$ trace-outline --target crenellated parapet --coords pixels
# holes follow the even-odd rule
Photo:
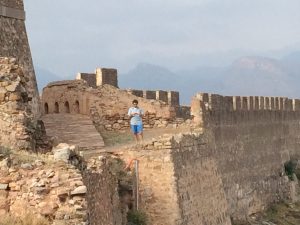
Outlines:
[[[95,88],[99,86],[107,84],[111,85],[115,87],[118,87],[118,83],[117,70],[112,68],[97,68],[95,71],[95,73],[78,73],[76,77],[77,80],[85,80],[89,86]]]
[[[203,93],[199,93],[192,98],[191,109],[191,113],[196,124],[205,125],[205,122],[228,123],[240,122],[244,121],[255,120],[259,121],[263,119],[278,119],[284,117],[286,119],[291,119],[300,114],[300,99],[291,99],[284,97],[274,97],[252,96],[223,96],[215,94]]]
[[[142,97],[146,99],[153,100],[159,100],[171,106],[175,106],[176,107],[180,105],[179,102],[179,92],[173,91],[155,90],[142,90],[128,89],[127,92],[138,97]]]
[[[98,87],[97,86],[96,74],[94,73],[78,73],[76,77],[76,80],[82,80],[86,81],[89,86],[94,88]]]
[[[84,80],[88,85],[89,86],[93,88],[96,88],[103,85],[108,84],[115,87],[118,87],[118,77],[117,70],[115,69],[101,68],[97,68],[94,73],[78,73],[76,77],[76,80]],[[144,90],[130,89],[125,90],[130,94],[135,96],[140,97],[151,100],[158,100],[163,102],[171,106],[178,107],[180,106],[179,92],[175,91],[155,90]]]
[[[132,95],[134,95],[138,97],[144,97],[144,92],[145,91],[141,90],[128,89],[127,92],[128,93]]]

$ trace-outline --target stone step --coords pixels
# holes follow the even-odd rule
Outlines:
[[[47,135],[52,136],[56,136],[59,142],[62,142],[76,145],[80,147],[83,155],[89,156],[92,155],[94,156],[100,153],[100,151],[105,147],[103,139],[96,129],[89,117],[84,115],[76,114],[48,114],[44,116],[43,115],[42,119],[45,125]]]

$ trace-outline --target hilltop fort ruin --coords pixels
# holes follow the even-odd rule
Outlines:
[[[74,80],[52,82],[43,89],[42,98],[38,95],[33,67],[24,23],[25,15],[22,0],[0,0],[0,182],[0,215],[20,216],[20,212],[30,212],[37,218],[45,218],[53,224],[125,225],[127,212],[136,209],[146,212],[149,225],[230,225],[233,221],[246,220],[249,216],[267,209],[271,204],[284,200],[294,201],[298,182],[289,180],[285,173],[284,164],[293,158],[299,158],[300,126],[300,100],[280,97],[242,96],[223,96],[205,93],[196,93],[189,106],[180,106],[179,92],[158,90],[123,90],[118,87],[117,69],[98,68],[94,73],[79,73]],[[145,129],[156,131],[156,136],[145,141],[141,146],[129,145],[121,145],[107,149],[101,136],[103,132],[125,132],[129,127],[127,111],[133,99],[137,99],[145,112],[144,121]],[[44,123],[48,135],[57,137],[52,139],[53,149],[47,149]],[[39,153],[24,156],[20,157],[21,150]],[[131,168],[132,162],[136,163],[135,172]]]
[[[89,114],[95,125],[103,125],[103,129],[128,129],[129,125],[126,113],[132,99],[136,98],[140,101],[142,106],[151,116],[146,115],[144,119],[146,127],[150,129],[157,127],[171,127],[175,129],[181,126],[188,126],[192,128],[192,132],[182,133],[178,135],[165,135],[149,142],[139,148],[133,147],[120,148],[118,154],[126,161],[133,159],[138,159],[140,168],[140,203],[144,210],[149,213],[151,224],[199,224],[199,220],[204,224],[230,224],[230,217],[239,220],[265,209],[269,204],[292,196],[293,185],[284,175],[284,163],[299,155],[297,144],[298,140],[299,124],[300,100],[277,97],[262,97],[222,96],[213,94],[199,93],[194,96],[191,103],[191,107],[184,107],[187,113],[183,118],[178,116],[182,110],[177,100],[180,93],[176,94],[176,104],[172,104],[172,99],[159,100],[158,96],[161,91],[153,91],[153,99],[147,99],[147,91],[121,90],[117,88],[117,82],[112,86],[108,84],[95,85],[95,79],[91,84],[88,76],[81,80],[65,81],[50,83],[43,91],[42,100],[45,116],[56,116],[70,114]]]

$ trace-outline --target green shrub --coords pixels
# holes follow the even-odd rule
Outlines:
[[[11,149],[8,148],[3,146],[0,146],[0,155],[1,155],[5,158],[6,158],[11,155],[12,151],[11,153]]]
[[[147,217],[145,213],[140,211],[129,211],[127,215],[127,221],[128,221],[127,225],[146,225],[147,219]]]
[[[293,173],[294,175],[296,170],[297,164],[297,162],[293,160],[291,160],[289,161],[284,164],[285,170],[286,175],[288,176],[290,180],[293,180]]]
[[[300,180],[300,168],[296,168],[295,173],[298,180]]]

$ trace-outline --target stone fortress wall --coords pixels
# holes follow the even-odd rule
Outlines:
[[[257,125],[261,124],[265,126],[270,123],[273,126],[266,129],[264,134],[262,129],[254,129],[250,131],[258,135],[257,136],[271,134],[269,135],[281,134],[281,140],[285,140],[284,143],[276,143],[279,144],[283,144],[293,158],[299,156],[297,143],[300,137],[298,134],[299,126],[298,120],[300,119],[300,99],[291,99],[283,97],[270,97],[252,96],[248,97],[234,96],[233,97],[216,95],[215,94],[199,93],[192,100],[191,109],[192,107],[191,113],[194,118],[194,122],[199,125],[204,127],[215,128],[214,124],[219,124],[223,126],[238,126],[242,128],[246,125],[253,124]]]
[[[291,197],[294,184],[284,174],[284,163],[294,157],[299,157],[300,101],[286,98],[262,97],[231,97],[199,93],[192,99],[191,112],[196,128],[194,132],[171,136],[166,135],[148,142],[139,147],[129,147],[117,152],[124,161],[135,159],[139,160],[140,208],[149,215],[149,225],[231,225],[230,218],[238,220],[265,209],[272,203]],[[0,212],[17,212],[29,203],[45,216],[52,210],[57,214],[57,220],[71,219],[79,215],[84,222],[87,217],[86,208],[90,209],[91,215],[90,220],[95,224],[122,224],[124,215],[118,211],[120,207],[117,192],[117,182],[110,172],[104,170],[87,170],[85,176],[72,166],[61,171],[54,167],[43,169],[43,165],[36,161],[31,174],[25,168],[19,171],[36,176],[41,180],[36,181],[31,178],[24,180],[19,172],[7,168],[8,178],[1,174],[1,197]],[[127,113],[128,107],[133,99],[137,98],[142,108],[147,112],[144,119],[146,127],[161,127],[177,125],[183,121],[176,118],[178,102],[176,91],[167,96],[165,91],[143,91],[133,90],[129,91],[118,89],[116,70],[99,69],[93,74],[78,74],[79,80],[53,82],[43,89],[43,113],[78,113],[91,116],[96,125],[100,125],[109,130],[127,129],[129,127]],[[28,143],[35,138],[33,133],[40,114],[39,99],[24,22],[23,0],[0,0],[0,44],[0,57],[4,56],[0,64],[0,101],[1,125],[0,136],[1,144]],[[52,195],[55,204],[51,205],[34,196],[41,195]],[[74,192],[77,188],[82,186],[84,181],[87,191]],[[69,189],[62,192],[55,190],[63,186]],[[65,203],[70,207],[66,212]],[[11,208],[7,209],[9,200]],[[28,186],[33,187],[26,191]]]
[[[179,106],[179,94],[176,92],[171,92],[155,91],[157,98],[153,99],[149,97],[139,97],[126,90],[117,89],[117,74],[115,69],[102,69],[98,68],[94,74],[81,73],[77,75],[76,80],[62,81],[53,82],[47,85],[43,90],[42,98],[43,114],[60,113],[68,113],[90,115],[95,124],[102,127],[107,130],[120,130],[129,128],[129,118],[127,113],[133,99],[138,99],[140,107],[144,110],[145,114],[143,118],[145,128],[174,126],[176,127],[184,122],[189,116],[189,107],[183,107]],[[165,92],[165,102],[159,99]],[[178,118],[178,114],[184,112],[183,118]],[[149,91],[144,92],[149,94]]]
[[[39,103],[39,98],[34,70],[28,41],[26,32],[25,23],[25,15],[23,3],[23,0],[0,0],[0,44],[1,42],[0,55],[2,57],[9,57],[16,58],[22,67],[24,71],[25,77],[27,78],[26,87],[30,100],[31,100],[29,104],[34,115],[38,118],[40,114]]]
[[[252,96],[248,97],[234,96],[234,97],[203,93],[199,93],[192,98],[191,111],[195,132],[172,136],[165,136],[152,141],[138,148],[123,149],[121,156],[125,161],[138,159],[140,163],[140,208],[149,215],[149,225],[198,225],[200,220],[202,224],[218,225],[231,224],[231,220],[244,220],[252,214],[263,211],[272,203],[292,197],[293,184],[284,174],[284,163],[299,155],[300,108],[300,100],[276,97],[266,97]],[[157,97],[157,92],[135,91],[121,90],[110,85],[102,85],[92,89],[84,80],[54,82],[48,85],[43,92],[43,104],[47,103],[44,99],[49,99],[48,113],[57,113],[56,105],[65,112],[76,113],[82,113],[91,114],[92,118],[107,129],[119,129],[128,128],[128,119],[125,115],[132,99],[137,98],[142,108],[147,109],[151,113],[157,113],[156,117],[166,118],[167,125],[171,118],[176,118],[176,109],[163,101],[145,98],[146,94],[151,98]],[[145,118],[145,126],[154,127]],[[108,123],[114,120],[113,124]]]
[[[127,92],[138,97],[142,97],[146,99],[160,100],[172,106],[179,106],[179,92],[174,91],[170,91],[156,90],[158,91],[150,90],[140,90],[128,89]]]
[[[14,149],[18,149],[29,150],[35,149],[36,140],[35,139],[34,121],[33,116],[30,111],[28,106],[29,104],[28,94],[26,90],[26,78],[22,67],[18,63],[16,59],[12,58],[6,58],[0,57],[0,146],[5,147],[9,147]]]
[[[102,68],[97,68],[94,73],[78,73],[76,77],[76,79],[80,80],[81,79],[86,81],[89,86],[95,88],[105,84],[108,84],[118,88],[118,78],[117,71],[116,69]],[[156,90],[158,91],[128,89],[127,91],[128,93],[142,98],[155,100],[159,100],[168,104],[168,105],[175,106],[179,106],[179,92],[174,91],[170,91]]]
[[[23,10],[24,9],[23,0],[0,0],[0,4],[3,6],[13,9]]]
[[[102,85],[107,84],[111,85],[115,87],[118,87],[118,82],[117,71],[116,69],[108,68],[97,68],[95,71],[95,73],[78,73],[76,77],[76,79],[80,80],[81,79],[86,81],[89,86],[95,88]]]
[[[41,114],[40,109],[40,102],[33,65],[25,25],[25,16],[23,0],[0,0],[0,55],[1,59],[0,80],[0,91],[1,99],[0,103],[1,123],[0,135],[1,144],[6,146],[8,144],[18,149],[29,149],[36,150],[37,139],[41,139],[41,135],[44,135],[43,124],[40,119]],[[9,116],[2,116],[5,115],[10,114]],[[16,129],[11,128],[16,127]]]
[[[87,187],[86,199],[88,207],[87,209],[89,213],[89,224],[96,225],[127,225],[127,219],[128,203],[130,202],[130,198],[128,198],[127,191],[121,186],[122,182],[119,175],[117,175],[119,170],[117,165],[119,161],[114,159],[109,156],[101,156],[99,157],[91,158],[88,163],[87,169],[83,172],[84,182]],[[129,175],[128,179],[132,180],[132,175]]]
[[[251,97],[231,97],[209,94],[197,94],[192,101],[192,113],[196,122],[204,128],[204,134],[208,135],[213,149],[218,153],[216,157],[222,176],[224,188],[230,208],[230,214],[237,219],[243,215],[249,215],[263,209],[270,203],[288,196],[288,189],[286,178],[281,176],[284,172],[284,163],[299,153],[299,134],[300,128],[299,124],[300,116],[299,100],[292,100],[287,98],[271,97],[259,97],[255,96]],[[232,184],[239,184],[235,186]]]
[[[142,209],[149,213],[150,225],[186,224],[190,225],[203,224],[217,225],[231,224],[230,219],[237,220],[244,220],[252,214],[263,211],[272,203],[291,198],[295,183],[290,181],[284,173],[284,163],[295,157],[299,157],[300,125],[300,101],[286,98],[270,97],[230,97],[211,94],[199,93],[193,98],[191,108],[197,127],[194,132],[172,136],[166,135],[151,141],[139,148],[124,149],[120,154],[124,160],[137,159],[140,165],[140,202]],[[173,213],[169,212],[171,205]]]

